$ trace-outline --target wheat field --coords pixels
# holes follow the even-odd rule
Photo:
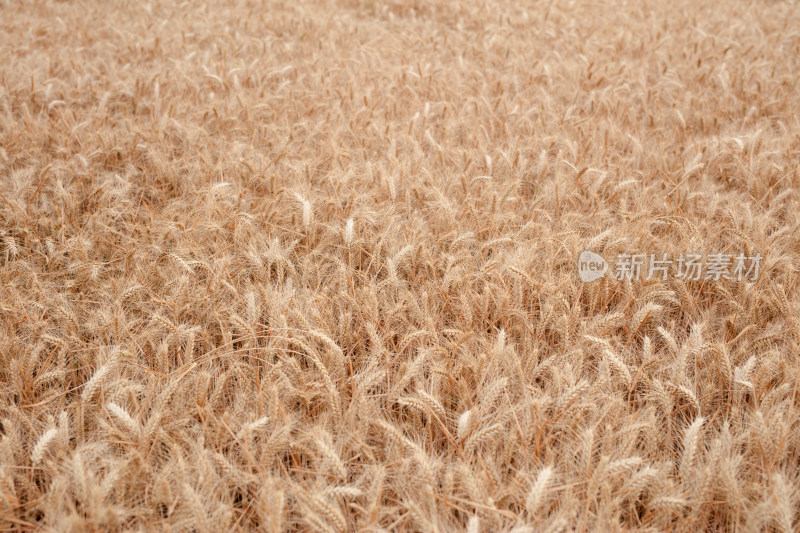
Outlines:
[[[796,531],[800,526],[800,166],[800,5],[789,1],[697,0],[397,1],[182,2],[4,0],[0,5],[0,529],[19,531],[314,531],[532,532],[547,531]],[[580,281],[576,259],[586,249],[612,262],[621,254],[744,254],[763,258],[753,279],[605,276],[591,283]]]

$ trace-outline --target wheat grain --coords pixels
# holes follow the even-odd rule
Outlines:
[[[550,467],[544,467],[537,475],[536,480],[531,487],[525,502],[525,507],[530,514],[535,516],[540,507],[543,503],[553,476],[553,469]]]
[[[50,446],[59,434],[59,428],[50,428],[42,434],[36,442],[31,453],[31,460],[35,466],[43,460],[45,454]]]

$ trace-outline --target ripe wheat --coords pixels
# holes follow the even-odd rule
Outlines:
[[[417,1],[173,2],[0,0],[0,529],[64,531],[664,531],[788,531],[800,529],[800,166],[800,7],[794,2],[612,0],[608,2]],[[763,261],[756,281],[654,279],[579,281],[575,260],[584,249],[603,254],[761,253]]]

